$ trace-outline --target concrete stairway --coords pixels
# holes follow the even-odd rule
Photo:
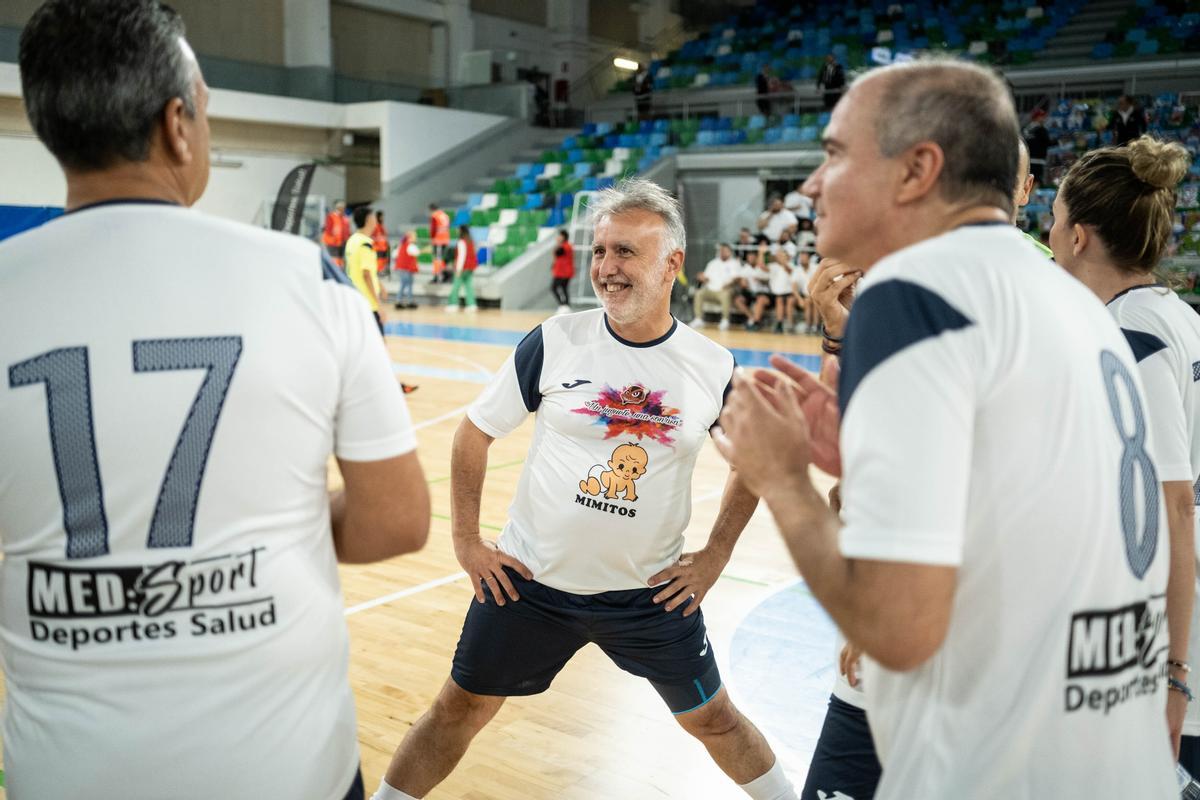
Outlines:
[[[1048,42],[1046,48],[1029,64],[1033,68],[1062,67],[1092,63],[1091,54],[1093,47],[1104,40],[1106,34],[1115,28],[1119,19],[1135,5],[1128,0],[1092,0]]]

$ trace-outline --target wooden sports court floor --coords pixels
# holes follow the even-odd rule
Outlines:
[[[450,537],[450,443],[465,410],[522,336],[546,314],[489,310],[452,316],[437,308],[388,312],[388,348],[398,377],[421,388],[407,398],[419,436],[419,451],[432,493],[433,520],[428,545],[419,553],[368,566],[343,566],[341,572],[351,644],[350,677],[357,702],[362,764],[368,797],[374,791],[395,747],[444,682],[472,592],[453,555]],[[618,669],[593,645],[579,652],[544,695],[509,700],[450,777],[428,797],[438,800],[655,800],[661,798],[733,799],[745,797],[710,760],[702,747],[680,729],[649,684]],[[766,734],[798,787],[802,783],[834,675],[833,626],[805,590],[765,508],[760,508],[743,534],[727,568],[703,604],[711,640],[730,696]],[[485,534],[499,535],[526,455],[533,427],[532,417],[517,432],[492,446],[480,520]],[[704,333],[733,350],[742,365],[762,363],[771,352],[790,352],[809,369],[816,369],[817,337],[708,329]],[[702,548],[717,509],[728,469],[710,441],[698,460],[693,482],[693,515],[687,534],[687,550]],[[335,464],[330,466],[331,488],[340,482]]]

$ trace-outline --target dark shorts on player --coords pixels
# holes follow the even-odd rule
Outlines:
[[[1196,736],[1182,735],[1181,740],[1180,755],[1178,761],[1195,779],[1200,775],[1200,736]]]
[[[462,689],[475,694],[497,696],[521,696],[542,693],[577,650],[590,642],[599,646],[623,671],[648,679],[675,715],[704,706],[719,691],[721,680],[700,610],[684,618],[682,606],[669,613],[651,600],[659,589],[635,589],[580,595],[564,592],[524,578],[511,569],[505,568],[521,599],[499,607],[485,583],[485,604],[472,599],[453,661],[451,676]]]
[[[825,798],[852,798],[856,800],[870,800],[874,797],[881,775],[881,767],[876,754],[866,715],[864,711],[831,695],[824,723],[810,765],[806,782],[800,796],[802,800],[820,800],[823,791]]]

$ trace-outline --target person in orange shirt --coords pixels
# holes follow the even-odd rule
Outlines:
[[[400,243],[397,248],[394,266],[394,271],[399,279],[399,287],[395,309],[411,309],[416,307],[413,296],[413,285],[414,277],[418,270],[417,256],[419,251],[416,244],[414,232],[410,231],[404,234]]]
[[[448,215],[438,207],[437,203],[431,203],[429,207],[430,213],[430,223],[429,227],[432,244],[433,256],[434,282],[449,282],[453,276],[450,272],[445,272],[447,248],[450,242],[450,221]]]
[[[377,262],[377,272],[382,275],[386,273],[390,251],[390,246],[384,224],[384,212],[380,209],[376,214],[376,226],[372,236],[372,240]]]
[[[322,237],[322,242],[331,258],[340,266],[344,266],[344,255],[345,245],[350,235],[350,223],[345,213],[345,203],[342,199],[334,202],[333,209],[326,215]]]

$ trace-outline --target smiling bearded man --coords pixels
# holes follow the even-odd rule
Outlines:
[[[682,554],[690,514],[691,478],[698,453],[720,413],[735,363],[730,352],[675,320],[669,310],[671,288],[683,263],[685,238],[678,203],[656,184],[632,179],[598,194],[591,205],[595,223],[590,277],[604,308],[552,317],[528,334],[471,408],[456,433],[452,457],[452,523],[455,552],[475,589],[448,681],[431,708],[406,734],[375,797],[384,800],[423,797],[446,777],[508,696],[541,694],[579,648],[593,641],[622,669],[649,680],[685,730],[700,740],[720,767],[753,798],[783,800],[797,796],[762,734],[732,705],[721,680],[699,606],[721,572],[757,501],[732,472],[707,547],[694,553]],[[536,414],[533,440],[504,531],[495,544],[480,537],[479,512],[490,443],[518,428],[531,412]],[[621,491],[599,491],[606,481]]]

